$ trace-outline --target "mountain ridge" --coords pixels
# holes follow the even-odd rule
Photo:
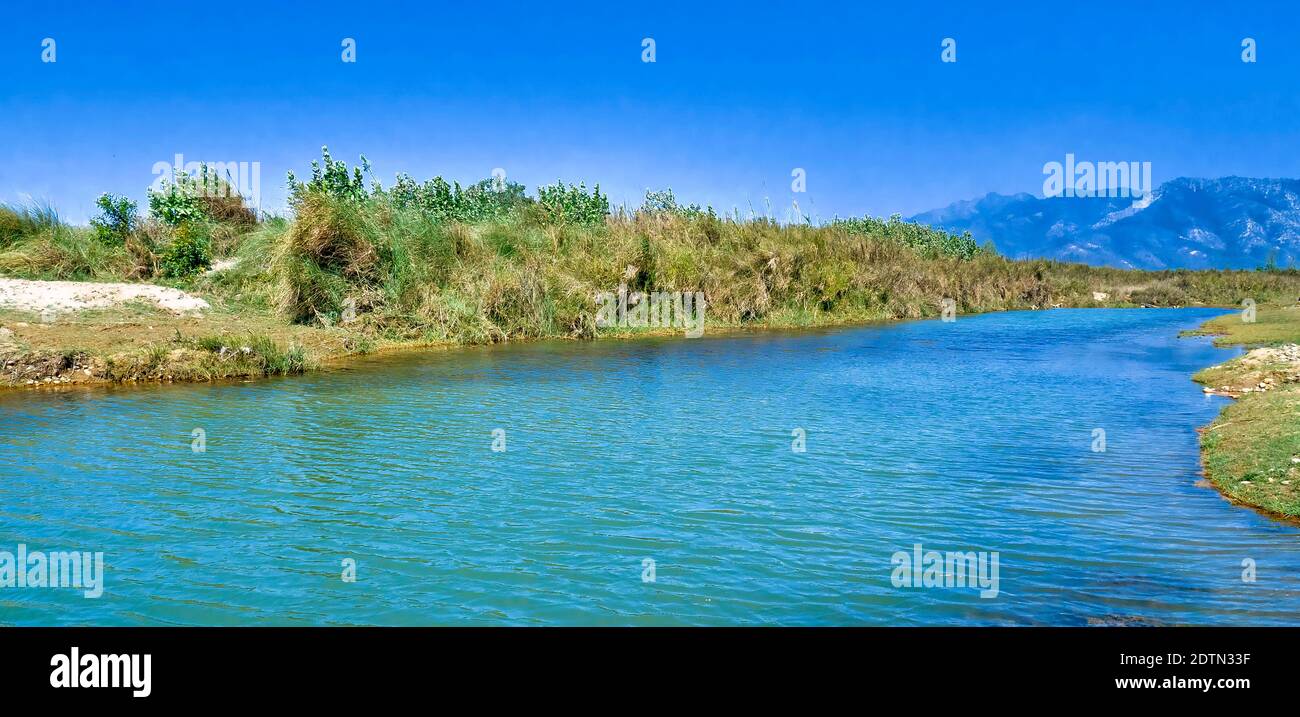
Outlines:
[[[975,199],[960,200],[943,207],[915,215],[909,220],[953,231],[969,231],[978,242],[992,241],[1001,253],[1012,258],[1040,257],[1100,265],[1145,269],[1254,269],[1272,262],[1285,268],[1300,262],[1300,179],[1233,176],[1216,178],[1180,177],[1163,182],[1145,198],[1093,196],[1045,198],[1022,192],[1008,195],[992,192]]]

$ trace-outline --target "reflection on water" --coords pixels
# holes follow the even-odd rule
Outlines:
[[[103,597],[92,601],[69,589],[0,589],[0,622],[7,624],[1080,624],[1137,619],[1165,623],[1288,623],[1300,612],[1299,531],[1228,503],[1199,486],[1196,428],[1212,420],[1223,400],[1203,396],[1189,374],[1231,354],[1175,334],[1217,312],[1209,310],[1079,310],[1002,314],[823,332],[630,341],[544,343],[375,358],[312,376],[261,382],[0,394],[0,548],[104,551],[107,572]],[[894,588],[890,556],[918,544],[939,551],[996,551],[1001,559],[998,597],[982,600],[977,589]],[[1242,583],[1244,558],[1257,561],[1258,582]],[[206,453],[190,450],[194,428],[205,431]],[[806,453],[791,451],[795,428],[806,434]],[[356,582],[341,580],[346,558],[356,560]],[[1105,430],[1106,452],[1092,451],[1096,428]],[[491,450],[498,429],[507,450]]]

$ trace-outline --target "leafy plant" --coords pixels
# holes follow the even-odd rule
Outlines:
[[[589,193],[583,182],[577,185],[566,185],[562,180],[553,185],[546,185],[538,188],[538,202],[547,221],[556,224],[571,224],[596,225],[604,222],[609,212],[609,204],[607,196],[601,195],[598,183]]]
[[[641,211],[647,213],[670,212],[675,212],[678,207],[671,187],[664,190],[653,191],[647,189],[641,209]]]
[[[968,231],[958,235],[924,225],[903,221],[900,215],[894,214],[887,220],[871,217],[837,219],[830,225],[840,228],[849,234],[881,238],[906,246],[926,257],[948,256],[968,260],[990,251],[992,247],[982,248]]]
[[[532,201],[524,195],[525,189],[523,185],[515,182],[504,182],[491,178],[485,179],[463,190],[459,183],[450,184],[440,176],[419,184],[407,174],[399,174],[395,184],[389,194],[394,205],[400,209],[413,208],[436,220],[453,220],[465,222],[479,222],[503,218]]]
[[[695,203],[687,206],[678,205],[671,187],[657,191],[647,190],[642,206],[639,211],[646,214],[671,214],[691,219],[707,216],[712,218],[717,216],[712,206],[706,209]]]
[[[360,158],[361,165],[350,172],[345,162],[333,160],[326,145],[321,147],[322,158],[320,162],[312,161],[312,178],[307,182],[298,182],[292,170],[288,174],[288,181],[291,203],[297,205],[310,192],[320,192],[337,199],[354,203],[360,203],[371,197],[365,186],[363,174],[370,174],[370,165],[364,154]],[[383,190],[375,183],[376,194]]]
[[[242,231],[258,222],[256,213],[245,205],[244,199],[227,177],[220,176],[217,171],[204,164],[196,174],[174,172],[170,180],[165,180],[161,189],[149,191],[150,215],[169,226],[176,227],[189,223],[206,223],[213,222],[228,226],[236,231]]]
[[[460,195],[458,220],[478,222],[502,218],[532,202],[525,195],[525,187],[518,183],[489,178],[481,180],[467,189]]]
[[[171,226],[178,226],[184,223],[208,220],[208,216],[201,201],[198,182],[187,174],[179,173],[173,175],[170,181],[165,181],[162,190],[150,189],[148,193],[151,216]]]
[[[90,223],[98,240],[109,245],[120,246],[125,244],[128,236],[135,230],[137,222],[137,204],[125,197],[104,193],[95,201],[100,210],[100,216],[91,219]]]
[[[160,262],[164,275],[175,278],[183,278],[195,275],[211,266],[211,240],[209,226],[200,222],[188,222],[177,227],[174,239],[164,252]]]

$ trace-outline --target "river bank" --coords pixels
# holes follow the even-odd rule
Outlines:
[[[1207,481],[1230,500],[1294,522],[1300,519],[1300,348],[1300,306],[1279,306],[1259,305],[1253,322],[1244,321],[1240,312],[1212,319],[1192,334],[1213,335],[1218,346],[1242,346],[1251,349],[1246,354],[1196,373],[1193,379],[1205,386],[1205,391],[1235,398],[1201,434],[1202,462]]]
[[[91,306],[63,306],[58,312],[38,311],[30,303],[20,311],[0,304],[0,388],[35,388],[83,384],[210,381],[298,374],[347,362],[349,358],[378,352],[436,350],[472,343],[454,338],[393,339],[375,335],[362,324],[291,323],[274,313],[243,304],[220,292],[197,291],[193,293],[147,284],[121,285],[69,282],[24,281],[25,290],[46,283],[61,296],[78,292],[99,297],[111,292],[96,287],[138,286],[115,301],[101,301]],[[944,310],[941,301],[932,306],[895,314],[882,311],[824,311],[773,316],[747,321],[719,321],[706,318],[707,332],[733,332],[823,328],[869,324],[938,316]],[[1143,305],[1133,301],[1134,288],[1109,287],[1111,292],[1088,292],[1075,297],[1045,294],[1058,300],[1042,308],[1131,308]],[[621,340],[652,336],[683,336],[681,328],[597,328],[591,340]],[[1025,309],[1013,301],[968,314]],[[579,339],[575,336],[543,334],[535,339]]]

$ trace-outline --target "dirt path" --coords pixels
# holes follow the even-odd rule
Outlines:
[[[109,308],[137,300],[149,301],[166,310],[179,314],[205,311],[210,305],[202,299],[173,288],[146,284],[104,283],[60,281],[36,281],[0,278],[0,308],[42,314],[59,314],[91,309]]]

